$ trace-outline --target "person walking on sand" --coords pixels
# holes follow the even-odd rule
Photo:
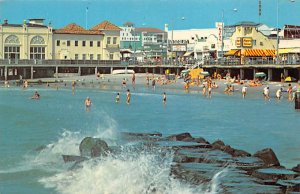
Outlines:
[[[119,103],[120,101],[120,93],[117,93],[116,98],[116,103]]]
[[[90,98],[88,96],[85,101],[85,105],[86,109],[87,112],[90,108],[92,104],[92,102]]]
[[[165,105],[167,101],[166,93],[164,91],[163,96],[163,104]]]
[[[129,89],[127,89],[126,100],[126,102],[129,106],[131,98],[131,94]]]
[[[244,85],[242,88],[242,95],[243,99],[244,99],[247,93],[247,87]]]

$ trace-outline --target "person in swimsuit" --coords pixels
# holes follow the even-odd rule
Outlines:
[[[167,100],[166,93],[164,91],[163,96],[163,103],[166,104]]]
[[[119,103],[120,101],[120,94],[118,92],[116,98],[116,103]]]
[[[88,96],[85,101],[85,105],[87,112],[89,110],[92,104],[91,100]]]
[[[131,96],[130,91],[131,90],[127,89],[126,99],[126,103],[129,104],[130,104]]]

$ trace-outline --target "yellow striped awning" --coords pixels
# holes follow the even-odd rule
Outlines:
[[[238,49],[232,49],[230,50],[223,55],[225,56],[240,56],[240,50]]]
[[[271,49],[244,49],[243,52],[243,56],[248,57],[271,57],[275,56],[275,50]]]

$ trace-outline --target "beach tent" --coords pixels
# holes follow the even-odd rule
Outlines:
[[[262,78],[266,77],[266,74],[263,72],[257,72],[256,74],[255,72],[255,77],[258,78]]]
[[[205,71],[200,72],[200,74],[204,76],[209,76],[210,75],[209,72]]]
[[[290,76],[289,76],[285,78],[285,82],[295,82],[296,80],[296,79]]]

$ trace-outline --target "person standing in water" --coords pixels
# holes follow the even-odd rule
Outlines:
[[[116,99],[116,103],[119,103],[120,101],[120,93],[117,93]]]
[[[87,111],[90,109],[90,108],[92,104],[91,100],[88,96],[85,101],[86,112]]]
[[[129,106],[131,98],[131,94],[129,89],[127,89],[126,100],[126,102]]]
[[[276,97],[278,101],[280,101],[282,96],[282,88],[279,88],[276,92]]]
[[[76,85],[75,81],[72,81],[72,93],[74,96],[75,92],[75,85]]]
[[[242,94],[243,100],[245,98],[247,91],[247,87],[244,85],[242,88]]]
[[[135,73],[133,73],[132,78],[132,87],[135,88]]]
[[[164,106],[166,104],[167,100],[166,93],[164,91],[163,96],[163,100]]]

